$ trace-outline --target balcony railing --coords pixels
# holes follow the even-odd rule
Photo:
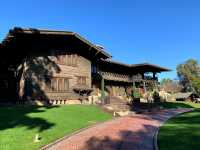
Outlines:
[[[153,80],[158,81],[158,77],[153,78],[152,76],[144,76],[144,80]]]
[[[139,74],[137,75],[132,76],[123,74],[115,73],[100,71],[98,71],[98,74],[102,76],[104,79],[116,81],[132,82],[137,81],[149,80],[154,81],[158,81],[158,78],[157,77],[153,78],[152,76],[147,76],[141,77],[143,76]]]

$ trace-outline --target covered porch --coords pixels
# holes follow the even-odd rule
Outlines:
[[[116,97],[120,98],[124,100],[128,100],[130,101],[133,97],[133,93],[135,92],[139,92],[139,96],[141,97],[148,91],[153,91],[154,89],[158,89],[158,73],[160,73],[164,71],[169,71],[169,69],[146,63],[133,65],[124,64],[117,62],[109,60],[102,60],[96,64],[96,72],[93,72],[93,88],[99,96],[102,101],[107,98],[112,97]]]
[[[107,98],[116,97],[120,98],[121,99],[131,101],[134,92],[138,92],[139,90],[140,95],[141,95],[145,94],[148,90],[152,90],[152,88],[157,88],[158,82],[157,80],[142,78],[141,74],[139,79],[139,75],[136,76],[124,75],[115,73],[103,72],[102,71],[97,74],[98,78],[93,79],[93,86],[94,92],[95,90],[98,96],[99,94],[102,101]]]

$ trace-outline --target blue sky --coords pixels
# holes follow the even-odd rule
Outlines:
[[[160,75],[161,78],[165,77],[176,78],[176,65],[183,62],[187,59],[192,58],[199,60],[200,58],[200,1],[196,0],[97,0],[74,0],[72,1],[62,0],[5,0],[1,1],[0,12],[0,41],[4,38],[9,29],[15,26],[51,29],[66,30],[74,31],[96,44],[102,45],[114,56],[113,59],[127,63],[139,63],[148,62],[153,63],[170,68],[175,71],[164,73]]]

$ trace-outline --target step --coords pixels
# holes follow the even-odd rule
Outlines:
[[[130,111],[117,111],[119,112],[115,112],[114,111],[113,116],[117,117],[115,116],[120,116],[121,117],[126,116],[130,114]]]
[[[127,105],[119,105],[107,104],[109,105],[105,105],[104,107],[110,110],[117,111],[123,111],[130,110],[130,107]]]

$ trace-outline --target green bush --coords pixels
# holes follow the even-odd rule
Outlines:
[[[134,89],[133,94],[133,98],[141,98],[141,93],[140,95],[139,89]]]
[[[155,92],[154,90],[153,95],[154,102],[160,102],[160,97],[158,92],[156,90]]]

